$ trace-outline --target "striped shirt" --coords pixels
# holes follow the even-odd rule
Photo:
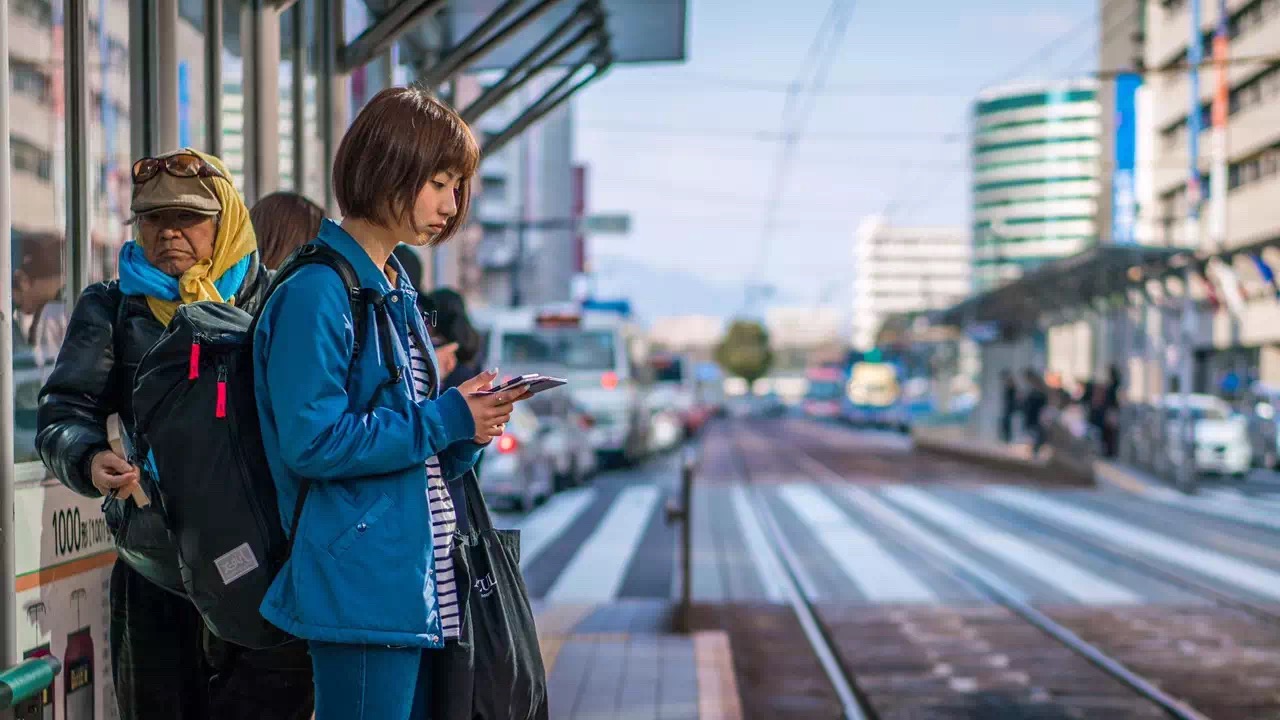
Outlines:
[[[454,506],[444,479],[438,457],[432,456],[426,461],[427,493],[432,529],[436,577],[436,588],[442,630],[445,638],[457,639],[460,635],[460,612],[455,574],[451,554],[456,523]],[[419,346],[416,336],[410,332],[410,369],[417,397],[429,397],[432,387],[432,372],[429,366],[430,360]]]

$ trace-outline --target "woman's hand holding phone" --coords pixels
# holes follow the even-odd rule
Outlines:
[[[483,372],[460,385],[459,389],[465,398],[472,415],[476,430],[473,440],[480,444],[485,444],[505,433],[505,425],[509,420],[514,403],[524,399],[528,396],[528,387],[520,387],[507,391],[492,393],[486,392],[498,374],[497,369]]]

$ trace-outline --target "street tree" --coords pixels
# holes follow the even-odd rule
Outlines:
[[[750,383],[765,376],[771,368],[773,361],[773,354],[769,346],[768,333],[760,323],[748,320],[734,320],[715,349],[715,360],[727,374],[741,378]]]

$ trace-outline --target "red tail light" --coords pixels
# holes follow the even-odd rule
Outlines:
[[[619,379],[616,373],[611,371],[603,374],[601,380],[602,387],[607,390],[611,390],[616,389],[619,383]]]
[[[519,444],[515,437],[510,435],[504,435],[499,438],[497,445],[497,449],[499,453],[508,454],[513,452],[518,449]]]

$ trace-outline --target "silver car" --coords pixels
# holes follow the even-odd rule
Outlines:
[[[506,504],[526,513],[554,493],[554,468],[551,456],[544,444],[546,431],[536,415],[521,402],[514,406],[505,434],[494,440],[485,451],[479,470],[480,487],[489,502],[496,504]]]

